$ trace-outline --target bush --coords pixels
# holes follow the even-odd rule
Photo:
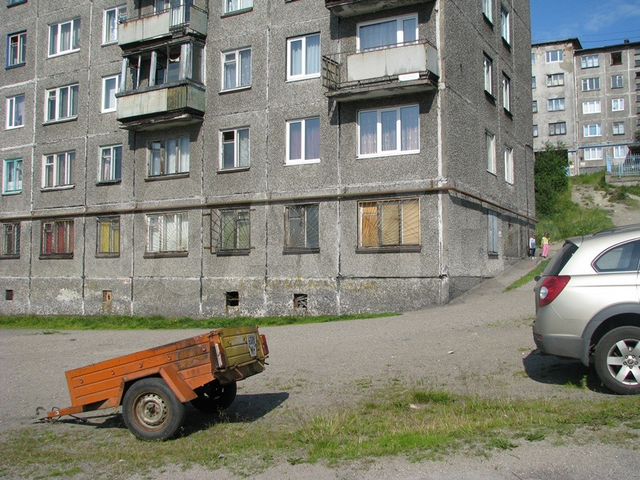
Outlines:
[[[567,175],[568,159],[567,152],[561,145],[555,146],[547,144],[546,149],[536,154],[534,174],[535,180],[535,193],[536,207],[538,215],[543,217],[553,214],[558,211],[558,197],[567,191],[569,183]]]

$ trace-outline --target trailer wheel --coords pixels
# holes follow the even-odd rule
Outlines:
[[[126,392],[122,405],[123,420],[128,429],[138,438],[144,440],[165,440],[172,437],[183,423],[185,408],[162,378],[146,378],[137,381]]]
[[[227,408],[232,404],[236,397],[237,391],[237,385],[235,381],[224,385],[215,380],[197,391],[198,397],[191,401],[192,406],[205,413],[214,413]]]

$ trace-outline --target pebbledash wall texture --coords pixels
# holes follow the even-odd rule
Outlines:
[[[2,170],[0,288],[1,314],[118,314],[186,316],[349,313],[410,310],[446,302],[523,256],[534,219],[529,1],[523,0],[290,0],[128,1],[8,0],[2,11],[1,37],[7,42],[0,85],[0,166]]]

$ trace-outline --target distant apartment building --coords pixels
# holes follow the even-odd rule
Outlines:
[[[537,84],[533,91],[534,133],[534,150],[543,150],[547,142],[554,144],[561,143],[568,148],[571,174],[587,173],[608,168],[624,160],[639,128],[638,117],[640,104],[640,43],[627,43],[603,47],[584,49],[577,38],[532,45],[532,64],[533,79]]]
[[[1,36],[7,42],[0,88],[2,195],[0,199],[0,311],[4,314],[118,314],[186,316],[342,313],[409,310],[447,301],[523,256],[534,217],[533,170],[529,71],[530,38],[529,1],[463,0],[257,0],[127,0],[10,0],[2,9]]]

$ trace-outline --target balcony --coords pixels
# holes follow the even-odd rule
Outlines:
[[[414,43],[357,53],[345,53],[323,56],[322,61],[322,70],[323,84],[326,89],[325,95],[334,101],[343,102],[408,94],[437,89],[439,75],[438,51],[426,41]]]
[[[184,80],[180,84],[165,85],[158,87],[151,87],[147,89],[131,91],[118,94],[117,117],[123,129],[139,131],[152,130],[162,128],[182,126],[201,122],[205,111],[206,93],[204,87]]]
[[[205,10],[190,4],[179,4],[159,13],[128,20],[118,25],[118,45],[124,48],[143,42],[178,35],[188,34],[205,37],[207,33],[208,15]]]
[[[426,3],[434,0],[325,0],[325,5],[328,10],[336,16],[343,17],[357,16],[389,9],[402,7],[422,3]]]

